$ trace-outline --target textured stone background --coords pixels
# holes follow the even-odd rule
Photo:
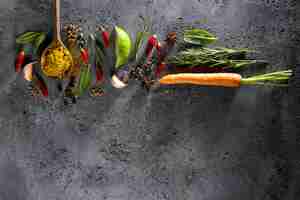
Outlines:
[[[219,36],[221,45],[240,47],[247,47],[260,51],[254,57],[269,60],[272,65],[266,71],[295,67],[295,77],[289,89],[281,89],[265,87],[245,87],[240,89],[196,88],[170,88],[167,95],[164,90],[148,94],[137,85],[133,85],[122,91],[110,90],[105,97],[97,99],[83,98],[74,107],[62,107],[53,94],[49,101],[34,99],[28,95],[23,81],[13,71],[13,65],[15,48],[14,39],[16,35],[28,30],[48,30],[50,0],[0,0],[0,7],[0,148],[0,200],[241,200],[295,200],[300,198],[300,161],[299,157],[300,129],[300,91],[299,87],[300,67],[296,68],[300,60],[300,1],[294,0],[62,0],[63,21],[85,21],[85,30],[91,29],[96,23],[122,24],[133,33],[137,29],[136,18],[140,15],[152,16],[153,22],[153,30],[162,35],[171,30],[177,30],[192,23],[193,19],[201,19],[194,25],[208,29]],[[181,16],[184,20],[175,20]]]

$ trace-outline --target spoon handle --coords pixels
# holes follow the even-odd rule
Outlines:
[[[53,18],[54,16],[53,21],[53,33],[54,39],[59,40],[61,40],[60,31],[61,27],[60,22],[60,0],[53,0]]]

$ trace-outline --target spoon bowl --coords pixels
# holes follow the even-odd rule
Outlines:
[[[51,43],[45,50],[42,55],[41,60],[41,64],[43,73],[49,77],[55,78],[62,79],[68,76],[69,72],[70,72],[73,65],[73,61],[72,56],[69,51],[64,45],[61,41],[57,40]]]

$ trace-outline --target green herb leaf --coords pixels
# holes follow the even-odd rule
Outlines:
[[[95,48],[96,47],[95,43],[96,45],[95,40],[95,35],[93,34],[89,34],[88,41],[87,45],[88,44],[89,59],[89,63],[92,63],[92,65],[95,65],[95,58],[96,60],[95,55],[96,57],[95,53],[96,55]]]
[[[258,63],[258,61],[256,60],[230,60],[231,66],[230,64],[231,68],[236,69],[245,67]]]
[[[104,61],[105,57],[104,53],[100,48],[96,46],[96,62],[102,65],[104,65]]]
[[[133,60],[135,60],[137,57],[138,50],[139,50],[144,40],[144,39],[148,37],[149,33],[145,31],[139,31],[138,33],[137,31],[136,38],[133,49],[131,53],[130,59]]]
[[[101,64],[103,65],[104,64],[104,60],[106,53],[106,51],[102,40],[100,39],[101,37],[99,33],[96,33],[95,38],[96,47],[95,45],[96,53],[96,61]]]
[[[252,66],[254,64],[261,64],[266,65],[268,64],[264,61],[250,60],[246,59],[246,53],[251,51],[246,49],[239,49],[219,48],[221,47],[215,48],[206,48],[200,47],[202,48],[193,48],[182,51],[177,55],[172,57],[168,60],[169,64],[176,66],[183,67],[196,67],[200,66],[211,67],[220,67],[228,69],[230,68],[235,69],[239,69]]]
[[[96,46],[101,49],[102,52],[103,50],[103,54],[105,52],[105,48],[102,40],[101,38],[100,40],[101,36],[99,33],[96,33],[95,36]]]
[[[116,58],[116,62],[115,67],[118,68],[127,63],[130,54],[131,48],[131,41],[130,37],[126,31],[121,28],[116,26],[115,29],[116,33],[115,50]]]
[[[44,97],[48,97],[49,93],[47,85],[42,75],[41,76],[38,72],[34,71],[33,72],[33,80],[32,80],[34,85],[38,88],[39,88],[39,89]]]
[[[91,65],[86,65],[88,66],[81,67],[80,77],[79,84],[79,94],[82,95],[85,91],[86,90],[88,89],[91,83]]]
[[[243,78],[241,82],[241,84],[246,85],[260,85],[279,86],[288,86],[289,79],[291,78],[293,71],[291,70],[285,70],[283,71],[279,71],[265,74],[253,76],[248,78]]]
[[[34,43],[36,50],[37,51],[38,51],[42,43],[45,41],[46,37],[46,33],[42,33],[38,36],[37,36],[34,42],[36,43]]]
[[[184,33],[184,41],[187,43],[193,44],[194,45],[205,46],[209,44],[213,43],[219,39],[212,34],[205,30],[201,29],[191,29],[189,30],[185,30]]]
[[[16,42],[16,43],[21,44],[26,44],[34,42],[36,38],[42,34],[43,33],[37,32],[27,32],[17,37]]]

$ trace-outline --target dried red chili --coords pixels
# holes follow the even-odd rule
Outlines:
[[[81,58],[84,63],[87,64],[88,64],[89,60],[89,56],[88,49],[86,48],[81,48],[80,51]]]
[[[21,50],[18,54],[16,58],[15,67],[15,71],[17,72],[21,72],[22,66],[24,65],[25,61],[25,51],[23,50]]]
[[[98,29],[98,30],[101,34],[103,43],[105,48],[108,48],[110,45],[110,41],[109,37],[110,39],[110,35],[109,33],[103,26],[99,26]]]
[[[102,37],[104,44],[105,48],[108,48],[110,46],[109,41],[109,32],[107,31],[103,31],[102,33]]]
[[[44,80],[43,79],[39,74],[35,73],[35,82],[40,90],[41,90],[42,94],[44,97],[48,97],[49,95],[48,89],[46,84]]]
[[[156,68],[155,73],[156,77],[160,77],[161,73],[166,70],[166,64],[164,63],[160,63]]]
[[[153,48],[157,46],[158,40],[157,42],[157,37],[156,35],[152,35],[148,40],[146,47],[146,55],[147,57],[151,56],[151,55]]]
[[[102,66],[98,65],[96,68],[96,81],[97,83],[101,83],[104,79],[104,74],[102,68]]]

